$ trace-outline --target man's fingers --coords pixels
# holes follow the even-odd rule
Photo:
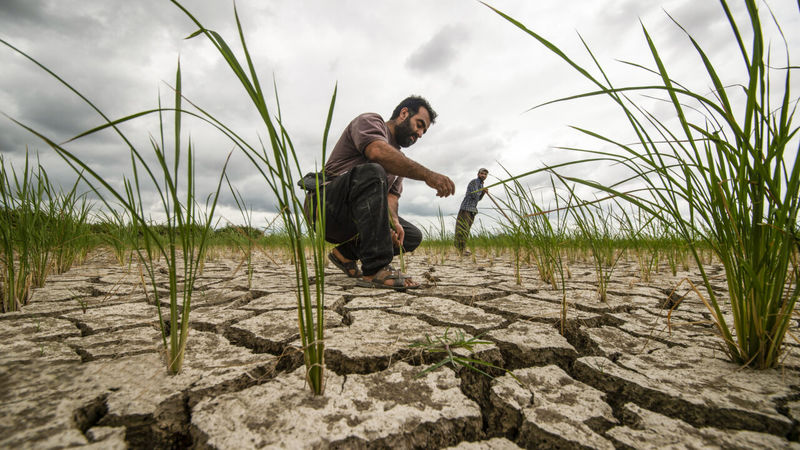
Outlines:
[[[453,181],[448,177],[444,177],[444,182],[443,191],[441,196],[446,197],[455,193],[455,186]]]
[[[446,197],[455,193],[455,184],[450,178],[440,174],[435,174],[435,176],[426,183],[437,191],[437,196],[442,197]]]
[[[398,231],[394,231],[393,229],[391,234],[393,243],[399,247],[403,245],[402,244],[404,239],[404,230],[398,223]]]

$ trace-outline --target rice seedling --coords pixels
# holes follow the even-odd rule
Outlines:
[[[98,217],[100,221],[95,228],[99,235],[102,242],[110,247],[117,261],[120,265],[124,265],[130,251],[138,247],[138,243],[137,234],[129,215],[127,211],[123,209],[119,210],[115,208],[110,212],[105,210],[98,211]]]
[[[521,244],[527,249],[527,254],[533,258],[533,263],[536,267],[541,280],[550,285],[554,289],[559,289],[559,280],[563,291],[564,267],[561,250],[566,229],[567,215],[562,215],[560,211],[570,208],[569,204],[561,208],[559,196],[555,194],[555,208],[544,209],[540,206],[531,190],[522,186],[518,179],[504,184],[507,200],[503,201],[503,207],[498,206],[499,211],[508,210],[514,218],[513,220],[503,212],[503,216],[511,225],[506,225],[513,236],[518,232]],[[553,191],[557,194],[553,180],[551,180]],[[551,219],[551,214],[555,219],[555,227]]]
[[[423,239],[419,247],[425,250],[432,258],[437,259],[443,264],[449,251],[452,246],[453,240],[453,236],[448,230],[445,224],[445,217],[440,207],[438,210],[435,223],[431,223],[430,226],[422,226],[421,230],[423,233]]]
[[[45,184],[47,188],[47,203],[45,214],[47,220],[45,232],[48,252],[52,254],[51,263],[56,274],[60,274],[69,270],[75,261],[83,255],[91,245],[88,238],[88,220],[91,206],[86,197],[85,193],[78,193],[77,189],[82,178],[79,176],[72,188],[68,192],[55,191],[54,186],[47,178],[47,174],[43,171],[43,175],[46,179]]]
[[[660,240],[663,246],[662,253],[663,253],[667,264],[673,277],[676,276],[679,270],[688,271],[690,258],[687,246],[681,238],[674,233],[674,231],[666,227],[662,227],[662,232]]]
[[[262,143],[260,150],[250,145],[209,113],[194,105],[204,116],[230,138],[251,162],[278,199],[284,230],[288,233],[295,270],[296,290],[298,305],[298,327],[300,333],[306,369],[306,379],[312,391],[318,395],[324,392],[324,326],[323,319],[324,297],[324,271],[326,258],[325,229],[325,212],[324,174],[318,174],[315,185],[316,207],[310,213],[311,217],[305,218],[303,203],[297,196],[295,189],[295,180],[300,178],[302,172],[294,146],[282,122],[280,104],[277,98],[277,86],[274,86],[277,116],[273,118],[247,46],[239,16],[234,4],[234,12],[239,38],[245,61],[243,65],[222,36],[218,33],[203,26],[179,1],[172,1],[198,28],[189,38],[202,35],[209,40],[238,79],[256,108],[268,132],[270,150]],[[324,162],[328,135],[336,96],[335,88],[323,134],[322,157]],[[309,279],[309,270],[306,258],[306,247],[312,250],[315,289],[312,296]]]
[[[398,258],[400,262],[400,271],[404,273],[406,269],[405,266],[405,261],[404,250],[403,245],[398,245],[398,252],[399,250]],[[390,209],[388,213],[388,220],[390,225],[393,232],[397,232],[397,229],[395,227],[395,222]],[[441,215],[441,209],[440,211]]]
[[[184,113],[181,104],[181,72],[179,63],[176,73],[174,116],[174,144],[171,156],[167,154],[162,113],[168,110],[159,105],[158,109],[142,112],[112,121],[93,103],[69,84],[33,58],[5,41],[0,40],[4,44],[28,59],[53,76],[102,116],[106,123],[78,135],[67,142],[71,142],[109,128],[116,132],[130,150],[132,178],[124,177],[122,193],[112,186],[74,153],[35,130],[13,119],[18,124],[43,140],[99,194],[103,193],[100,198],[109,211],[115,211],[110,202],[112,198],[127,211],[143,241],[143,248],[136,247],[137,256],[148,274],[152,288],[153,302],[157,308],[168,372],[176,375],[181,369],[188,340],[190,308],[194,285],[211,225],[222,181],[221,176],[214,192],[207,197],[204,217],[196,201],[194,166],[194,148],[190,140],[187,146],[185,181],[181,181],[181,120]],[[148,164],[142,154],[117,126],[122,123],[157,111],[161,127],[158,141],[151,136],[150,142],[158,165],[155,171]],[[161,202],[166,219],[164,224],[156,225],[147,219],[142,193],[143,182],[151,183]],[[155,266],[162,258],[167,266],[169,293],[169,327],[164,324]],[[187,183],[181,190],[181,183]]]
[[[0,265],[2,269],[2,289],[0,293],[2,312],[16,311],[26,304],[29,297],[32,280],[32,274],[29,260],[30,246],[30,224],[33,214],[31,202],[37,197],[31,193],[32,183],[29,177],[31,173],[27,156],[22,174],[18,175],[14,168],[0,154],[0,195],[3,212],[0,216]]]
[[[634,212],[627,212],[626,208],[620,207],[620,230],[627,240],[626,250],[632,251],[635,255],[638,266],[640,278],[643,282],[650,282],[652,274],[658,272],[659,256],[661,249],[657,227],[660,222],[654,221],[654,217],[643,215],[641,210],[637,208],[635,212],[636,216],[634,218]]]
[[[589,246],[598,286],[598,297],[601,302],[607,302],[607,289],[613,272],[623,253],[617,250],[616,228],[612,221],[615,216],[609,209],[605,209],[595,201],[587,202],[575,200],[575,205],[568,209],[584,240]],[[569,191],[570,200],[577,198],[573,187],[565,182],[564,184]]]
[[[657,218],[683,239],[698,266],[708,298],[707,303],[725,351],[733,362],[760,369],[773,367],[780,359],[782,346],[800,290],[797,272],[790,276],[791,259],[798,243],[794,230],[798,222],[800,172],[796,152],[792,152],[798,137],[798,127],[792,124],[797,105],[790,92],[792,71],[790,49],[783,36],[776,18],[770,16],[783,50],[775,53],[765,41],[767,30],[762,19],[764,9],[754,0],[743,0],[747,21],[736,20],[727,0],[719,1],[730,29],[729,42],[738,49],[742,63],[739,73],[726,69],[723,77],[698,41],[674,20],[697,55],[696,73],[702,73],[714,88],[709,93],[693,91],[672,78],[651,34],[644,25],[642,31],[652,58],[653,68],[631,62],[627,64],[656,78],[655,85],[615,86],[586,43],[582,41],[601,76],[595,77],[551,42],[499,10],[491,9],[566,62],[598,89],[555,101],[604,96],[612,100],[637,138],[636,146],[581,127],[576,130],[616,149],[615,151],[587,150],[589,157],[560,166],[608,160],[630,170],[630,176],[612,186],[578,177],[563,176],[571,183],[582,184],[630,202]],[[724,303],[714,291],[704,268],[709,259],[697,242],[698,238],[725,267],[733,329],[722,310]],[[638,92],[647,96],[661,93],[674,114],[671,121],[664,121],[630,97]],[[625,191],[628,181],[639,183],[642,188],[634,192]],[[774,54],[781,54],[781,64],[771,61]],[[749,45],[742,36],[751,36]]]
[[[418,379],[448,363],[458,373],[463,367],[490,378],[494,378],[487,370],[496,370],[504,372],[510,375],[522,385],[521,381],[511,372],[496,365],[478,358],[474,356],[475,346],[494,344],[490,341],[479,340],[481,336],[475,336],[468,339],[463,331],[457,329],[454,336],[449,335],[450,330],[448,326],[441,337],[426,335],[424,341],[414,341],[409,348],[432,354],[444,354],[444,358],[421,371],[417,376]],[[458,350],[464,350],[470,353],[468,357]]]
[[[46,230],[47,220],[44,210],[46,200],[44,194],[46,188],[42,180],[41,173],[43,168],[39,168],[40,174],[33,179],[38,186],[32,192],[37,192],[36,197],[30,205],[35,209],[28,211],[28,216],[24,223],[32,228],[22,233],[27,235],[26,239],[28,247],[26,254],[29,261],[28,264],[31,271],[31,281],[32,287],[37,288],[43,287],[52,270],[52,253],[48,251],[49,247]]]
[[[17,182],[16,192],[20,202],[14,213],[16,225],[13,231],[18,236],[17,241],[20,250],[19,259],[23,258],[27,260],[25,264],[30,270],[32,287],[42,287],[51,270],[51,260],[52,254],[48,251],[50,245],[47,233],[47,205],[48,181],[45,170],[37,161],[36,168],[23,175],[21,182],[22,186]],[[25,171],[29,167],[26,154]]]
[[[149,276],[161,327],[163,344],[168,355],[167,366],[169,372],[175,374],[181,370],[188,341],[189,321],[194,284],[202,266],[203,257],[227,162],[223,168],[215,192],[209,195],[205,207],[205,216],[200,211],[197,203],[194,164],[194,147],[190,140],[187,146],[184,199],[180,197],[181,132],[182,106],[180,64],[177,65],[175,93],[174,138],[172,162],[167,155],[162,121],[160,143],[151,138],[151,144],[156,157],[163,181],[159,182],[138,154],[135,155],[157,189],[166,219],[163,230],[166,239],[161,237],[156,227],[144,220],[145,214],[136,161],[131,154],[134,174],[133,183],[126,180],[125,187],[127,198],[123,203],[133,218],[136,228],[142,232],[144,251],[137,247],[136,251]],[[155,270],[157,258],[163,258],[167,266],[169,287],[169,337],[165,329]],[[178,298],[179,294],[182,300],[179,305]]]
[[[244,227],[234,227],[234,242],[243,254],[247,279],[247,286],[249,290],[252,286],[253,267],[252,258],[255,241],[261,233],[259,231],[257,236],[253,231],[257,231],[252,226],[252,211],[248,209],[243,197],[232,185],[227,176],[225,178],[232,195],[241,214],[244,223]]]
[[[528,221],[522,220],[513,220],[506,215],[503,211],[503,207],[497,204],[493,197],[490,197],[496,205],[497,210],[505,217],[506,221],[500,223],[505,236],[510,239],[510,247],[512,252],[514,264],[514,275],[516,284],[521,286],[521,258],[526,238],[530,233]],[[504,206],[514,211],[525,211],[527,206],[526,203],[517,197],[514,192],[509,191],[509,185],[504,185],[509,203]],[[514,205],[515,199],[519,199]]]
[[[0,264],[2,268],[2,311],[13,311],[26,304],[30,287],[42,287],[51,272],[62,273],[70,268],[73,262],[91,245],[86,237],[86,224],[89,211],[89,206],[84,195],[77,192],[80,177],[67,193],[54,187],[45,170],[37,160],[34,167],[26,153],[24,168],[19,174],[0,154],[0,196],[3,214],[0,220],[1,251]]]
[[[88,309],[88,305],[87,301],[83,298],[79,296],[78,297],[74,297],[81,308],[83,314],[87,314],[86,313]]]

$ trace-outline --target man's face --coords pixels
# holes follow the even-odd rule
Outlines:
[[[396,142],[402,147],[406,148],[414,144],[427,130],[430,124],[430,116],[428,110],[424,107],[420,107],[416,114],[412,116],[406,107],[402,109],[398,118],[398,123],[395,127],[394,133]]]
[[[487,178],[488,174],[488,172],[484,171],[482,171],[478,173],[478,177],[482,180],[484,180]]]

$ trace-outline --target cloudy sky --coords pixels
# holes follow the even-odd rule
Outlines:
[[[236,2],[248,44],[263,85],[277,83],[284,122],[306,168],[321,164],[322,135],[331,95],[338,82],[338,92],[331,130],[333,141],[352,118],[363,112],[376,112],[388,117],[395,105],[409,93],[427,96],[440,118],[420,142],[405,151],[408,156],[456,181],[457,195],[442,200],[421,182],[407,180],[400,213],[426,227],[435,226],[439,209],[451,224],[467,184],[481,167],[488,167],[491,181],[506,177],[504,168],[514,175],[575,157],[556,146],[600,147],[568,128],[576,124],[625,140],[629,133],[617,111],[605,100],[580,101],[527,111],[539,103],[588,90],[592,86],[540,44],[478,2],[469,0],[414,0],[406,1],[240,0]],[[266,133],[256,111],[228,67],[205,38],[183,39],[197,29],[177,7],[167,0],[1,0],[0,5],[0,37],[42,62],[90,99],[109,117],[118,118],[157,106],[159,91],[165,104],[172,103],[171,90],[179,57],[185,95],[253,143]],[[489,0],[492,4],[558,45],[582,64],[592,65],[577,34],[583,37],[618,86],[653,80],[617,60],[627,60],[653,67],[642,32],[642,24],[651,33],[674,77],[702,93],[711,90],[687,39],[666,15],[674,17],[703,45],[729,84],[743,79],[742,63],[719,3],[713,0]],[[0,111],[60,142],[103,123],[100,116],[52,77],[7,47],[0,46]],[[43,143],[4,117],[0,117],[0,151],[5,159],[19,167],[26,151],[36,152],[52,178],[67,184],[76,177]],[[127,149],[115,134],[106,133],[69,143],[69,148],[114,184],[131,169]],[[198,173],[203,189],[215,184],[232,144],[206,125],[186,119],[183,130],[195,143]],[[253,212],[254,225],[264,226],[276,203],[266,184],[241,154],[235,153],[226,172]],[[232,1],[187,0],[182,3],[207,27],[220,33],[238,50]],[[769,4],[783,27],[790,49],[796,56],[800,40],[800,14],[797,0],[771,0]],[[143,152],[149,149],[148,138],[158,134],[158,117],[149,116],[126,125],[123,130]],[[242,221],[230,194],[224,194],[221,211],[228,221]],[[614,168],[590,167],[581,174],[612,182],[616,173]],[[525,182],[546,201],[548,187],[542,177],[528,177]],[[489,226],[496,215],[487,199],[481,203],[484,224]],[[657,112],[668,113],[668,108],[652,100],[641,99]],[[771,34],[776,54],[783,55],[781,43]],[[741,5],[733,1],[736,15],[744,20]],[[504,194],[499,187],[492,192],[501,199]]]

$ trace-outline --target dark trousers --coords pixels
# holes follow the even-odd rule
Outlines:
[[[385,170],[378,164],[370,163],[357,166],[346,173],[333,179],[325,188],[326,240],[339,245],[335,248],[347,259],[360,260],[362,264],[362,272],[366,275],[372,275],[392,262],[393,256],[399,254],[400,249],[393,245],[390,230],[387,194],[388,190]],[[422,240],[422,233],[417,227],[402,218],[398,218],[404,230],[403,252],[410,252],[417,248]]]
[[[472,224],[473,224],[476,213],[460,209],[456,221],[456,225],[454,241],[454,245],[459,252],[463,252],[465,248],[467,239],[469,235]]]

